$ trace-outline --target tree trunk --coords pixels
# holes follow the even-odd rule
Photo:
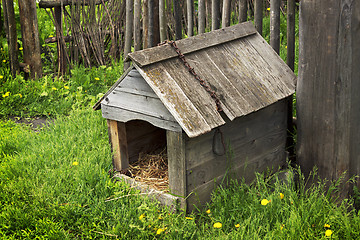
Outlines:
[[[223,0],[223,4],[222,19],[222,28],[230,26],[230,22],[231,8],[231,0]]]
[[[18,0],[20,16],[22,37],[23,43],[23,51],[24,55],[23,55],[25,63],[30,66],[30,76],[33,78],[42,77],[42,72],[41,55],[39,38],[38,27],[37,15],[36,8],[36,2],[34,1],[22,0]]]
[[[13,1],[11,0],[3,0],[3,5],[5,24],[5,28],[8,42],[9,50],[9,62],[12,76],[15,77],[19,70],[18,53],[17,36],[16,25],[14,9]]]
[[[247,0],[240,0],[239,3],[239,21],[240,23],[243,22],[247,21],[247,12],[248,8],[247,4]]]
[[[141,19],[140,21],[141,13],[141,0],[134,0],[134,50],[137,51],[141,49],[141,44],[142,46],[141,39]]]
[[[360,130],[359,126],[360,118],[360,83],[359,79],[360,73],[360,50],[359,46],[360,32],[360,1],[344,0],[302,0],[300,4],[300,25],[299,38],[300,42],[299,73],[297,88],[297,114],[298,124],[297,159],[305,175],[309,174],[313,166],[317,166],[320,177],[330,180],[337,180],[347,170],[346,182],[348,175],[360,175]],[[341,190],[344,197],[348,193],[349,187],[342,187]]]
[[[220,1],[218,0],[212,0],[212,30],[214,30],[219,29],[220,25]]]
[[[255,13],[254,20],[255,26],[260,35],[262,35],[263,16],[263,0],[255,0]]]
[[[270,44],[275,51],[279,54],[280,44],[280,0],[270,0]]]
[[[205,0],[199,0],[198,3],[198,33],[205,33],[206,20],[205,18],[206,14],[205,9]]]

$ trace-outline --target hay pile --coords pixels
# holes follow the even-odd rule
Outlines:
[[[136,180],[145,183],[154,189],[164,191],[168,191],[168,184],[169,186],[168,177],[168,163],[167,159],[166,148],[161,151],[162,152],[152,154],[140,153],[137,161],[129,165],[129,171],[132,177]]]

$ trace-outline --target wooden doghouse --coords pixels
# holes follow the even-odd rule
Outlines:
[[[256,31],[251,22],[247,22],[211,32],[176,41],[177,46],[185,56],[186,60],[199,76],[206,81],[219,98],[223,111],[219,112],[214,100],[187,69],[172,46],[167,44],[131,53],[129,57],[133,64],[94,107],[102,109],[103,118],[108,119],[110,134],[114,155],[114,168],[118,171],[127,168],[130,162],[137,158],[140,151],[150,150],[159,146],[167,147],[168,157],[169,191],[173,195],[182,197],[181,203],[191,210],[194,204],[202,204],[210,199],[210,195],[215,186],[227,176],[239,179],[244,178],[248,181],[254,179],[254,171],[262,171],[268,168],[277,168],[286,162],[285,146],[287,133],[287,103],[284,99],[294,93],[296,77],[291,70]]]

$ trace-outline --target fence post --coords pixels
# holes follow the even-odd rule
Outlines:
[[[275,51],[279,54],[280,44],[280,0],[270,0],[270,44]]]
[[[247,11],[248,9],[247,4],[247,0],[240,0],[239,3],[239,23],[247,21]]]
[[[263,0],[255,0],[255,6],[254,20],[255,26],[260,35],[262,35],[263,16]]]
[[[360,130],[359,126],[360,118],[360,83],[359,79],[360,73],[360,50],[358,43],[360,36],[360,5],[359,1],[302,0],[300,4],[300,23],[299,75],[297,87],[297,116],[298,130],[297,155],[298,161],[304,173],[308,175],[314,166],[318,166],[318,175],[329,180],[337,180],[347,170],[346,182],[348,175],[360,174]],[[342,196],[346,196],[349,189],[348,187],[341,187]]]
[[[212,30],[214,30],[219,29],[220,25],[220,1],[218,0],[212,0]]]

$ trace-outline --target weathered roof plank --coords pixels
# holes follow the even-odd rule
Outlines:
[[[176,41],[177,46],[181,49],[183,54],[197,51],[206,48],[210,47],[240,38],[248,36],[256,33],[256,30],[250,21],[242,24],[238,24],[227,28],[220,29],[204,34],[200,34],[196,36]],[[167,44],[155,47],[131,53],[127,56],[140,67],[141,67],[157,62],[169,59],[177,56],[176,52]]]

